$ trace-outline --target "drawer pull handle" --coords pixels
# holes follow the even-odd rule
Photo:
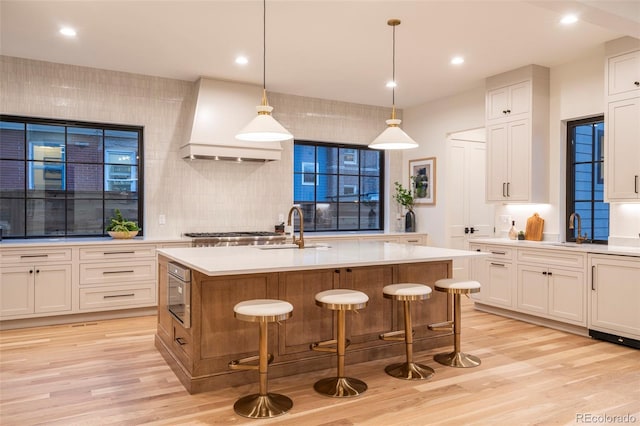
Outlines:
[[[416,243],[420,241],[416,239],[415,239],[413,240],[407,240],[408,243]]]
[[[187,343],[183,338],[179,337],[174,340],[178,343],[178,344],[182,346],[187,344]]]
[[[496,266],[505,267],[505,264],[503,264],[491,262],[491,265]]]
[[[110,295],[104,295],[103,298],[105,299],[114,298],[127,297],[131,297],[135,296],[135,293],[126,293],[128,294]]]
[[[491,254],[498,255],[506,255],[506,252],[502,251],[491,251]]]
[[[114,251],[112,252],[103,252],[104,255],[123,254],[135,254],[135,252],[133,251]]]
[[[36,255],[22,255],[19,257],[24,258],[44,258],[48,257],[48,254],[38,254]]]
[[[125,270],[121,271],[103,271],[103,275],[114,274],[130,273],[134,273],[136,271],[132,270]]]

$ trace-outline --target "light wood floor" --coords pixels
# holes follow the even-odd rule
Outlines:
[[[258,383],[194,395],[186,392],[153,346],[155,317],[114,320],[83,324],[4,331],[0,333],[0,422],[3,426],[43,424],[52,425],[144,424],[165,425],[225,425],[248,424],[311,425],[537,425],[589,423],[586,416],[630,416],[626,422],[640,424],[640,351],[475,311],[467,301],[464,306],[462,345],[464,350],[482,358],[482,366],[470,369],[459,369],[442,366],[432,360],[432,354],[450,349],[417,353],[416,360],[434,368],[437,374],[429,381],[409,382],[388,377],[383,370],[388,361],[377,361],[347,367],[347,374],[368,382],[369,390],[359,398],[337,399],[322,397],[313,391],[312,386],[316,379],[333,374],[332,370],[314,372],[270,381],[270,390],[288,395],[294,402],[293,410],[281,417],[269,420],[250,420],[235,415],[231,406],[238,397],[257,391]]]

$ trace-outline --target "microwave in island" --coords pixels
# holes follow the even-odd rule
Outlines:
[[[190,328],[191,318],[191,273],[190,269],[182,265],[171,262],[168,264],[167,289],[168,301],[167,305],[170,313],[175,319],[181,323],[184,328]]]

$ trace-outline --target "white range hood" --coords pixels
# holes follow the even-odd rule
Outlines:
[[[281,160],[282,142],[252,142],[240,141],[235,138],[236,133],[257,115],[255,107],[260,104],[262,93],[262,87],[255,85],[251,85],[200,78],[196,83],[196,102],[189,126],[190,131],[187,137],[187,142],[180,149],[181,158],[192,159],[198,159],[258,161],[266,161]]]

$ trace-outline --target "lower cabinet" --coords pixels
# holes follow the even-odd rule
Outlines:
[[[510,311],[552,320],[548,322],[551,326],[553,321],[580,327],[587,327],[586,253],[563,250],[544,249],[475,243],[471,243],[471,249],[491,253],[488,257],[474,260],[472,266],[472,277],[480,282],[482,286],[481,291],[470,296],[477,302],[483,305],[505,309]]]
[[[588,324],[589,329],[624,337],[640,340],[640,259],[622,256],[606,255],[595,255],[589,255],[589,296],[590,312]]]
[[[3,268],[0,277],[1,282],[0,289],[0,318],[5,319],[20,315],[55,313],[70,311],[72,304],[72,294],[71,265],[30,265],[26,266],[16,266]]]

